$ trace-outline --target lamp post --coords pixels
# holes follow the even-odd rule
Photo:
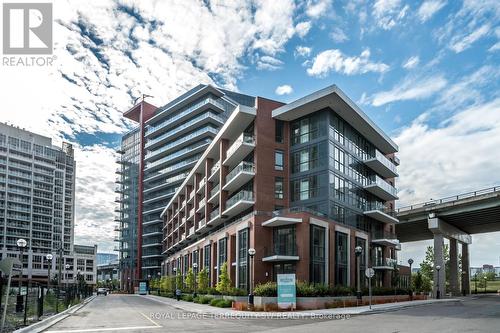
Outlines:
[[[65,283],[67,289],[68,287],[68,270],[70,269],[70,265],[68,264],[66,264],[65,267]]]
[[[410,301],[411,301],[413,297],[412,282],[412,265],[414,262],[414,260],[410,258],[411,259],[408,259],[409,268],[410,272],[409,279],[409,297]]]
[[[148,290],[148,295],[150,292],[151,278],[151,274],[149,274],[147,275],[148,281],[148,286],[147,284]]]
[[[253,259],[255,255],[256,251],[253,247],[248,249],[248,254],[250,258],[249,265],[249,287],[248,304],[248,308],[249,310],[253,309],[254,305],[253,284],[253,270],[252,272],[253,266]]]
[[[437,284],[436,299],[440,299],[440,287],[439,289],[440,281],[440,272],[441,266],[438,265],[436,266],[435,267],[437,271]]]
[[[487,278],[488,280],[487,276],[484,276],[484,290],[485,294],[487,290]]]
[[[355,248],[356,268],[356,274],[357,280],[356,278],[357,290],[356,292],[358,304],[362,301],[362,296],[360,282],[360,257],[362,253],[363,249],[361,246],[356,246]]]
[[[18,247],[20,252],[19,259],[21,263],[21,267],[19,277],[19,284],[18,293],[16,301],[16,312],[22,312],[23,310],[23,297],[21,294],[22,283],[23,273],[24,264],[23,263],[23,253],[24,249],[27,245],[27,241],[25,239],[21,238],[19,239],[18,239],[16,243]]]
[[[477,271],[474,276],[475,288],[475,294],[477,294],[477,280],[478,276]]]
[[[158,296],[160,296],[161,286],[161,272],[159,271],[157,272],[158,280]]]
[[[193,298],[197,296],[196,289],[196,283],[197,271],[198,265],[195,261],[195,263],[193,263],[192,268],[193,266],[194,276],[194,289]]]
[[[174,274],[175,290],[175,295],[178,302],[180,299],[180,291],[178,290],[177,281],[177,267],[174,267],[173,270]]]
[[[77,277],[76,279],[77,283],[76,281],[77,289],[77,296],[79,300],[80,298],[80,292],[81,294],[80,285],[80,280],[81,270],[77,270]]]
[[[46,255],[46,259],[48,263],[48,276],[47,287],[47,291],[49,290],[51,281],[51,270],[53,255],[50,253]]]
[[[464,270],[462,270],[462,278],[461,282],[462,288],[462,294],[465,298],[466,294],[466,287],[465,280],[467,272]]]

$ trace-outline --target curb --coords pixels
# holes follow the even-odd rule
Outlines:
[[[444,299],[437,301],[433,301],[422,303],[417,303],[401,305],[395,305],[377,309],[342,308],[342,311],[328,311],[329,309],[297,311],[295,312],[256,312],[240,311],[229,309],[225,310],[217,308],[211,309],[197,309],[188,307],[189,301],[186,305],[182,303],[178,304],[172,304],[163,300],[158,298],[159,296],[148,297],[146,298],[170,306],[176,309],[201,315],[233,317],[272,318],[294,318],[292,319],[301,318],[337,316],[353,316],[377,314],[381,313],[397,311],[403,309],[414,307],[430,305],[438,303],[458,303],[463,301],[459,299]]]
[[[61,321],[82,308],[93,300],[96,296],[94,295],[84,300],[81,304],[75,305],[57,314],[25,327],[19,329],[14,331],[13,333],[38,333],[43,331]]]

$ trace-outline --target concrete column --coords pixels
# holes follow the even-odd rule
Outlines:
[[[443,250],[444,248],[444,238],[442,234],[434,234],[434,263],[433,292],[433,296],[437,298],[437,291],[439,291],[442,299],[445,293],[445,266]],[[439,275],[438,273],[437,266],[440,266]]]
[[[453,238],[448,239],[450,243],[449,247],[450,255],[450,289],[453,296],[460,295],[459,279],[459,275],[458,254],[457,240]]]
[[[462,292],[465,291],[465,295],[470,294],[470,268],[469,255],[468,244],[464,243],[462,243],[462,272],[465,274],[462,274]]]

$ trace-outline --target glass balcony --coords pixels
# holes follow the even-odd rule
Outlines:
[[[213,165],[210,171],[210,174],[208,178],[209,181],[215,181],[219,173],[220,167],[220,161],[219,161]]]
[[[400,246],[400,243],[395,233],[392,233],[386,232],[382,230],[380,230],[372,232],[371,237],[371,242],[378,245],[396,247],[397,250]]]
[[[398,176],[395,164],[386,157],[378,150],[375,151],[375,156],[365,160],[364,163],[378,174],[386,178],[393,178]]]
[[[195,110],[200,108],[208,104],[210,104],[218,108],[222,113],[225,109],[224,106],[213,98],[207,98],[191,106],[175,115],[155,126],[148,126],[147,130],[145,135],[148,136],[156,132],[161,129],[166,128],[170,125],[172,125],[179,121],[183,118],[192,115]]]
[[[243,190],[229,198],[226,202],[226,209],[222,215],[227,218],[234,216],[253,206],[254,202],[253,191]]]
[[[211,120],[215,121],[219,125],[224,124],[224,119],[221,117],[212,113],[208,112],[194,118],[153,139],[149,140],[148,141],[145,146],[146,149],[149,149],[156,145],[166,141],[173,136],[177,135],[181,135],[183,133],[188,131],[201,123],[206,120]]]
[[[267,262],[292,261],[298,261],[299,259],[297,251],[297,244],[290,244],[276,243],[271,247],[264,247],[264,255],[262,261]]]
[[[225,165],[232,166],[237,164],[252,151],[255,147],[255,139],[253,135],[245,133],[242,133],[229,148],[227,151],[226,158],[223,163]]]
[[[375,204],[370,204],[372,205],[367,205],[365,208],[364,215],[372,218],[378,221],[385,223],[397,223],[398,221],[396,212],[388,209],[388,208],[383,205]]]
[[[220,189],[220,184],[217,184],[210,192],[210,197],[208,201],[208,202],[213,203],[213,202],[217,202],[218,197],[217,196],[218,193]]]
[[[255,175],[255,167],[254,163],[242,161],[239,165],[234,168],[226,177],[226,183],[222,189],[227,191],[232,192],[240,188],[253,178]]]
[[[397,192],[396,188],[377,175],[371,178],[371,182],[367,185],[364,186],[365,189],[380,198],[386,201],[394,200],[398,199]]]
[[[199,193],[202,192],[203,188],[204,189],[206,182],[206,178],[204,178],[206,177],[202,178],[198,184],[198,188],[197,192]]]
[[[206,202],[206,200],[204,197],[201,201],[200,199],[199,205],[196,211],[196,212],[200,212],[205,206]]]
[[[388,270],[392,270],[396,268],[397,266],[397,259],[377,257],[373,259],[372,264],[374,265],[372,265],[374,269]]]

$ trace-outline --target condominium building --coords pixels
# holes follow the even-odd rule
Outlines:
[[[33,133],[20,128],[0,123],[0,230],[1,258],[20,256],[20,248],[16,245],[19,239],[25,239],[27,244],[23,251],[23,275],[33,280],[46,281],[49,265],[45,256],[50,253],[55,256],[52,265],[53,273],[59,264],[59,256],[63,257],[61,269],[64,274],[61,278],[65,280],[66,274],[65,264],[72,264],[78,246],[74,244],[75,165],[73,146],[64,142],[61,147],[53,146],[50,138]]]
[[[142,101],[124,113],[124,117],[136,122],[137,126],[123,137],[120,152],[116,192],[120,195],[115,200],[118,204],[116,220],[118,224],[116,230],[118,234],[116,240],[119,244],[116,250],[120,251],[120,267],[122,288],[130,289],[130,285],[136,285],[138,280],[157,275],[161,268],[162,256],[163,222],[159,215],[202,154],[209,145],[229,116],[237,106],[249,104],[253,107],[254,97],[215,88],[208,85],[200,85],[183,94],[162,107],[158,108],[146,102]]]
[[[162,212],[163,223],[163,275],[184,274],[197,262],[198,271],[206,266],[211,286],[216,284],[222,265],[226,262],[232,285],[247,290],[251,275],[255,283],[275,280],[279,273],[295,273],[299,280],[336,285],[353,286],[357,274],[361,274],[368,266],[376,270],[375,285],[389,286],[395,268],[399,243],[394,233],[394,203],[397,198],[395,183],[399,161],[396,157],[397,145],[380,129],[337,86],[331,86],[288,104],[257,97],[252,105],[240,105],[235,108],[219,132],[198,159]],[[253,270],[249,271],[249,248],[255,249]],[[361,247],[359,273],[355,267],[357,246]]]

